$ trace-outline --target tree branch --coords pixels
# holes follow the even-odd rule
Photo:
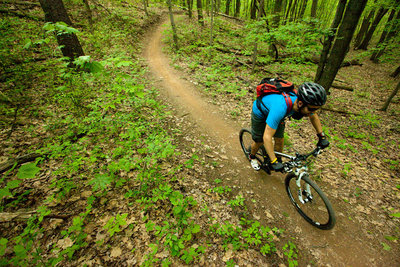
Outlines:
[[[0,173],[1,173],[8,170],[13,167],[16,162],[18,164],[16,165],[22,164],[28,162],[34,161],[36,158],[44,156],[42,154],[36,153],[31,153],[26,155],[18,157],[15,159],[10,160],[7,162],[0,165]]]
[[[33,16],[32,16],[28,14],[22,14],[18,12],[10,10],[0,9],[0,13],[6,14],[12,16],[20,17],[21,18],[26,18],[31,20],[40,21],[44,21],[44,18]]]

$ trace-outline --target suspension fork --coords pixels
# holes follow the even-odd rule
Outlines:
[[[303,167],[296,169],[294,172],[297,177],[296,182],[296,184],[298,188],[298,195],[299,201],[303,204],[308,203],[306,202],[312,201],[313,198],[311,192],[311,188],[309,184],[307,183],[305,184],[305,188],[302,188],[301,184],[301,180],[305,177],[308,177],[307,166],[303,166]],[[302,197],[305,196],[305,198]]]

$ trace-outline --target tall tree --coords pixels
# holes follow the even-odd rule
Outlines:
[[[198,21],[200,25],[204,26],[203,12],[202,9],[202,0],[197,0],[197,9],[198,17]]]
[[[340,25],[337,31],[336,37],[327,59],[320,78],[316,81],[324,87],[328,92],[337,73],[347,53],[352,38],[356,27],[367,2],[367,0],[349,0],[347,4],[346,9],[344,14]]]
[[[62,0],[39,0],[42,8],[45,14],[45,21],[54,23],[59,22],[63,22],[72,27],[72,23],[69,17],[65,8]],[[76,35],[72,33],[64,33],[62,34],[56,35],[57,41],[61,48],[63,56],[70,58],[71,61],[80,56],[83,56],[84,54],[82,47]]]
[[[92,13],[88,0],[83,0],[83,1],[87,15],[88,19],[88,21],[91,28],[93,24]]]
[[[170,20],[173,34],[173,37],[175,49],[179,49],[178,40],[177,32],[176,27],[174,20],[172,6],[172,1],[170,0],[167,1],[168,7]]]
[[[234,17],[238,17],[240,15],[241,1],[242,0],[236,0],[236,4],[235,8]]]
[[[273,19],[272,26],[274,27],[278,27],[279,25],[280,18],[280,14],[282,9],[282,0],[276,0],[274,4],[273,13]]]
[[[399,82],[396,87],[386,101],[382,108],[378,110],[385,111],[386,111],[390,103],[394,97],[398,92],[400,88],[400,82]]]
[[[396,10],[393,8],[390,13],[387,21],[384,28],[379,40],[376,46],[377,50],[371,55],[370,59],[376,63],[377,63],[379,58],[383,53],[385,49],[386,44],[390,42],[391,38],[395,35],[392,33],[396,33],[398,28],[399,24],[395,25],[391,25],[393,24],[393,20]],[[400,11],[399,11],[395,20],[396,21],[400,20]]]
[[[316,18],[316,13],[318,4],[318,0],[312,0],[311,13],[311,18]]]
[[[346,5],[347,0],[340,0],[337,7],[336,12],[334,19],[330,28],[331,31],[329,35],[325,37],[325,42],[324,40],[323,49],[320,58],[317,71],[316,73],[315,82],[317,82],[318,83],[320,79],[327,62],[326,62],[334,39],[337,31],[337,29],[342,19],[343,15]]]
[[[357,48],[361,43],[369,27],[370,27],[371,21],[375,13],[375,11],[373,8],[368,14],[368,16],[365,16],[362,21],[361,26],[355,38],[354,39],[354,48]]]
[[[193,0],[187,0],[188,10],[188,14],[189,18],[192,18],[192,12]]]
[[[256,64],[258,51],[258,47],[257,42],[255,42],[254,47],[253,53],[253,57],[252,72],[254,72]],[[264,0],[260,0],[260,6],[258,12],[257,18],[259,21],[264,11],[263,9],[264,7]]]
[[[374,19],[365,36],[364,37],[363,41],[361,43],[357,48],[358,49],[366,50],[371,39],[379,23],[383,17],[388,11],[388,9],[386,8],[381,7],[377,12]]]
[[[230,14],[230,10],[231,0],[226,0],[225,14],[228,15]]]

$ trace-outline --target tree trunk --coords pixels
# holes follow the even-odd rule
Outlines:
[[[188,10],[188,14],[189,18],[192,18],[192,10],[193,0],[187,0]]]
[[[388,11],[388,9],[384,8],[380,8],[377,13],[375,17],[373,22],[372,22],[371,26],[368,30],[363,40],[359,46],[358,45],[357,49],[367,50],[368,45],[379,23],[383,17]]]
[[[254,20],[255,18],[256,20],[257,6],[257,0],[251,0],[251,9],[250,18]]]
[[[227,0],[226,3],[225,13],[226,15],[230,15],[230,10],[231,0]]]
[[[400,66],[398,67],[397,68],[392,74],[390,74],[391,77],[396,78],[400,73]]]
[[[311,13],[311,18],[316,18],[316,13],[318,4],[318,0],[312,0]]]
[[[197,0],[197,7],[198,17],[198,21],[201,26],[204,26],[204,22],[202,8],[202,0]]]
[[[371,60],[376,63],[378,63],[378,60],[381,55],[382,55],[385,48],[385,43],[390,40],[388,40],[385,42],[387,36],[390,31],[392,24],[393,18],[396,11],[395,9],[392,9],[390,13],[389,17],[385,25],[384,29],[378,42],[376,46],[377,50],[371,55],[370,60]],[[400,13],[399,11],[398,15],[398,17]]]
[[[368,15],[369,16],[364,17],[360,28],[355,38],[354,43],[354,48],[357,49],[357,48],[361,43],[369,27],[370,27],[371,21],[374,15],[375,11],[376,10],[371,10]]]
[[[147,0],[143,0],[143,5],[146,16],[149,16],[148,10],[147,9],[148,5],[148,1]]]
[[[276,28],[277,27],[279,26],[280,16],[280,15],[282,8],[282,0],[276,0],[274,5],[273,14],[273,20],[272,27]]]
[[[343,17],[342,22],[337,31],[337,36],[327,59],[324,69],[318,82],[320,84],[329,92],[329,88],[330,88],[335,77],[347,53],[352,38],[363,10],[364,10],[367,0],[349,0]]]
[[[214,24],[213,26],[214,20],[214,0],[211,0],[211,18],[210,33],[210,46],[213,46],[213,28]]]
[[[241,2],[240,0],[236,0],[236,4],[235,9],[234,17],[238,17],[240,14]]]
[[[334,39],[337,31],[337,29],[342,19],[343,15],[346,5],[347,0],[340,0],[337,7],[335,16],[331,26],[332,33],[328,36],[326,37],[323,45],[323,49],[321,54],[315,79],[313,80],[317,83],[319,83],[319,81],[326,65],[326,62]]]
[[[309,1],[305,0],[302,3],[302,4],[299,9],[298,15],[297,15],[296,19],[302,19],[304,16],[305,11],[307,6],[307,2]]]
[[[178,40],[177,34],[176,27],[174,20],[172,8],[172,4],[171,0],[168,0],[168,7],[170,19],[172,29],[173,33],[173,37],[175,48],[176,49],[178,50],[179,49]]]
[[[92,28],[93,24],[92,12],[89,5],[88,0],[83,0],[84,5],[86,10],[87,15],[90,28]]]
[[[393,91],[389,97],[386,101],[382,108],[378,110],[385,111],[386,111],[391,101],[398,92],[400,88],[400,81],[397,85],[397,86]]]
[[[254,45],[253,56],[252,73],[254,73],[257,59],[258,49],[258,45],[256,41]],[[257,18],[259,21],[264,11],[264,0],[260,0],[260,5],[257,17]]]
[[[40,4],[45,14],[45,21],[54,23],[58,22],[63,22],[72,27],[72,23],[63,4],[62,0],[40,0]],[[76,58],[84,55],[83,50],[77,37],[75,34],[63,34],[59,35],[56,35],[57,40],[59,45],[61,46],[61,50],[64,57],[68,57],[71,62]]]

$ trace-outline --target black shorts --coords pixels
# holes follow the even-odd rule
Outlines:
[[[256,142],[260,143],[263,142],[263,137],[266,125],[266,119],[262,119],[258,118],[252,111],[251,118],[251,129],[252,139]],[[284,137],[285,123],[285,119],[282,119],[279,124],[277,129],[274,135],[274,137],[278,138],[282,138]]]

